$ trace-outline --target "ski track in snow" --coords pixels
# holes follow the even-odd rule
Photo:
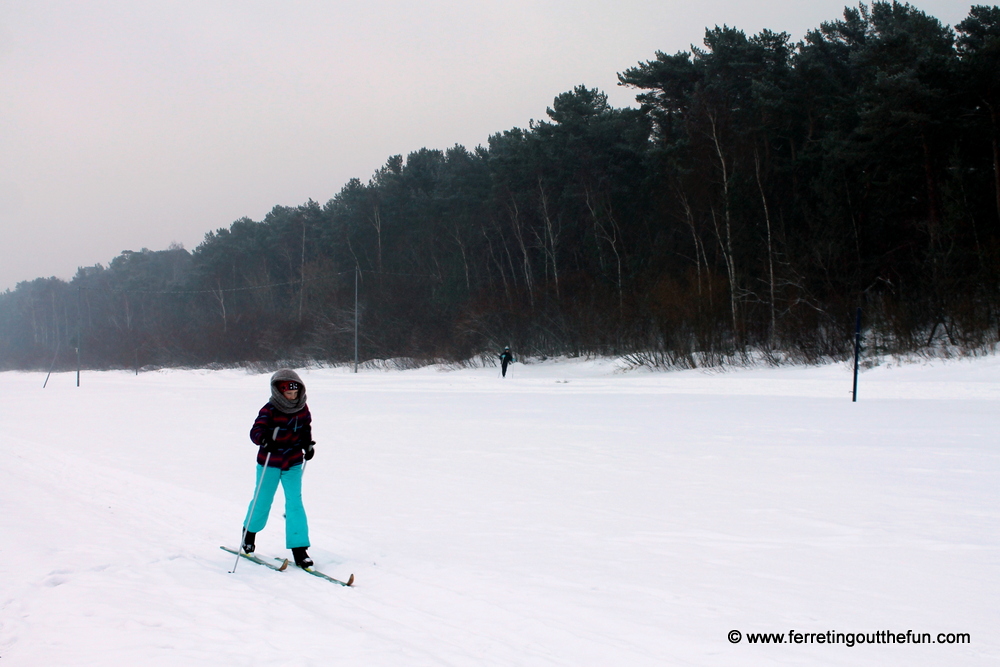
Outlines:
[[[79,389],[73,373],[54,374],[43,391],[44,373],[0,373],[0,389],[9,416],[0,445],[0,665],[765,665],[982,665],[1000,662],[1000,446],[1000,358],[879,367],[862,373],[857,404],[850,401],[851,375],[846,365],[708,372],[622,373],[613,362],[561,360],[512,367],[505,380],[493,369],[346,372],[342,369],[304,370],[318,451],[304,474],[304,495],[317,567],[337,578],[358,577],[350,590],[294,569],[278,573],[237,558],[217,547],[235,546],[253,487],[254,448],[246,434],[267,394],[267,376],[234,371],[85,372]],[[969,632],[967,645],[733,645],[726,638],[734,628],[743,632]],[[280,490],[257,549],[262,557],[285,557]]]

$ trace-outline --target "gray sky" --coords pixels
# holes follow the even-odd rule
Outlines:
[[[429,2],[304,0],[3,0],[0,4],[0,291],[41,275],[70,279],[78,266],[106,263],[124,249],[164,249],[173,241],[193,250],[207,233],[246,216],[258,221],[275,205],[300,205],[310,198],[325,204],[352,176],[366,180],[391,155],[420,149],[483,145],[490,134],[541,119],[555,96],[580,84],[605,90],[614,106],[632,105],[635,92],[616,87],[618,73],[663,51],[672,53],[700,43],[706,26],[729,24],[752,34],[764,28],[789,32],[795,41],[824,21],[841,17],[845,2],[833,0],[535,0],[434,0]],[[911,3],[951,26],[964,19],[971,3],[948,0],[926,0]]]

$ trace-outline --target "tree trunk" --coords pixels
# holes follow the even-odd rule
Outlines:
[[[619,314],[623,315],[623,285],[621,256],[617,247],[617,243],[620,231],[619,227],[612,214],[608,216],[612,230],[610,233],[600,219],[596,204],[592,199],[589,188],[585,188],[585,201],[593,219],[596,239],[599,247],[601,239],[607,241],[613,252],[616,260],[617,286],[619,305]]]
[[[471,285],[469,265],[464,242],[462,240],[457,222],[453,231],[452,230],[452,235],[456,242],[461,252],[467,287],[467,293],[471,295]]]
[[[524,241],[518,207],[512,195],[511,200],[510,209],[515,237],[518,242],[522,255],[522,270],[524,274],[529,297],[529,302],[532,308],[534,303],[532,268],[530,262],[530,258]]]
[[[998,130],[997,113],[995,106],[987,102],[987,106],[990,110],[992,133],[992,144],[995,194],[998,219],[1000,221],[1000,130]]]
[[[685,217],[692,235],[695,252],[697,283],[698,294],[700,298],[702,294],[702,275],[701,256],[699,239],[696,230],[693,212],[686,195],[678,187],[677,194],[685,213]],[[701,308],[700,300],[697,308]],[[706,259],[706,269],[707,267],[707,257]]]
[[[491,238],[489,236],[485,228],[481,230],[486,239],[491,259],[497,267],[500,273],[503,282],[505,295],[509,304],[511,300],[511,293],[510,288],[504,267],[501,259],[498,259],[494,250]]]
[[[739,336],[739,331],[737,313],[737,291],[735,261],[733,256],[732,241],[728,166],[718,136],[716,120],[714,115],[708,114],[712,129],[712,137],[721,169],[724,201],[725,242],[720,236],[713,207],[713,220],[716,230],[716,234],[722,248],[730,283],[730,295],[733,332],[734,336]]]
[[[928,200],[928,229],[931,239],[932,248],[936,246],[939,228],[940,218],[940,210],[937,184],[932,165],[929,145],[925,134],[921,135],[924,158],[924,170]]]
[[[549,214],[547,199],[543,186],[541,177],[539,175],[538,182],[542,207],[543,219],[545,223],[547,242],[547,251],[552,265],[557,301],[560,300],[560,293],[559,276],[557,262],[557,247],[556,249],[557,238],[551,218]]]
[[[223,321],[224,329],[223,327],[224,332],[227,331],[227,316],[225,304],[224,292],[219,281],[217,281],[218,290],[212,290],[212,292],[219,304],[220,310],[220,315]]]
[[[775,295],[775,285],[773,259],[773,253],[771,223],[768,204],[762,183],[760,163],[759,157],[755,148],[754,154],[755,162],[756,178],[762,201],[766,224],[767,247],[769,274],[770,306],[770,331],[769,340],[773,346],[776,330]]]
[[[382,270],[382,249],[381,226],[380,208],[377,201],[373,205],[373,215],[370,219],[371,222],[376,231],[377,237],[377,269],[380,273]]]

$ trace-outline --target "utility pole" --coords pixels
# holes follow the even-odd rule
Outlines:
[[[304,301],[305,277],[306,238],[306,226],[305,219],[303,219],[302,226],[302,240],[301,249],[300,272],[300,289],[298,315],[298,320],[300,324],[302,322]]]
[[[855,346],[854,344],[854,374],[852,402],[856,402],[857,400],[858,374],[859,370],[859,356],[861,340],[861,319],[862,311],[860,307],[858,307],[856,315]]]
[[[359,269],[356,264],[355,271],[355,307],[354,311],[355,319],[355,350],[354,373],[358,373],[358,283]]]

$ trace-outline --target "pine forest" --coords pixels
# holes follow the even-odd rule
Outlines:
[[[787,33],[714,27],[690,51],[657,54],[618,73],[619,83],[635,92],[636,107],[613,108],[602,91],[582,85],[554,97],[542,120],[497,133],[473,150],[459,145],[391,156],[368,180],[351,179],[327,202],[275,208],[262,220],[241,219],[208,234],[197,248],[125,251],[105,265],[82,267],[70,281],[37,277],[0,294],[0,369],[76,368],[78,349],[85,369],[289,362],[344,363],[359,358],[462,362],[511,346],[519,356],[616,355],[638,364],[664,368],[715,365],[753,357],[804,362],[846,358],[852,353],[856,312],[861,308],[867,353],[914,353],[940,344],[973,352],[996,344],[1000,322],[1000,6],[976,6],[953,28],[906,3],[878,2],[852,7],[794,42]]]

